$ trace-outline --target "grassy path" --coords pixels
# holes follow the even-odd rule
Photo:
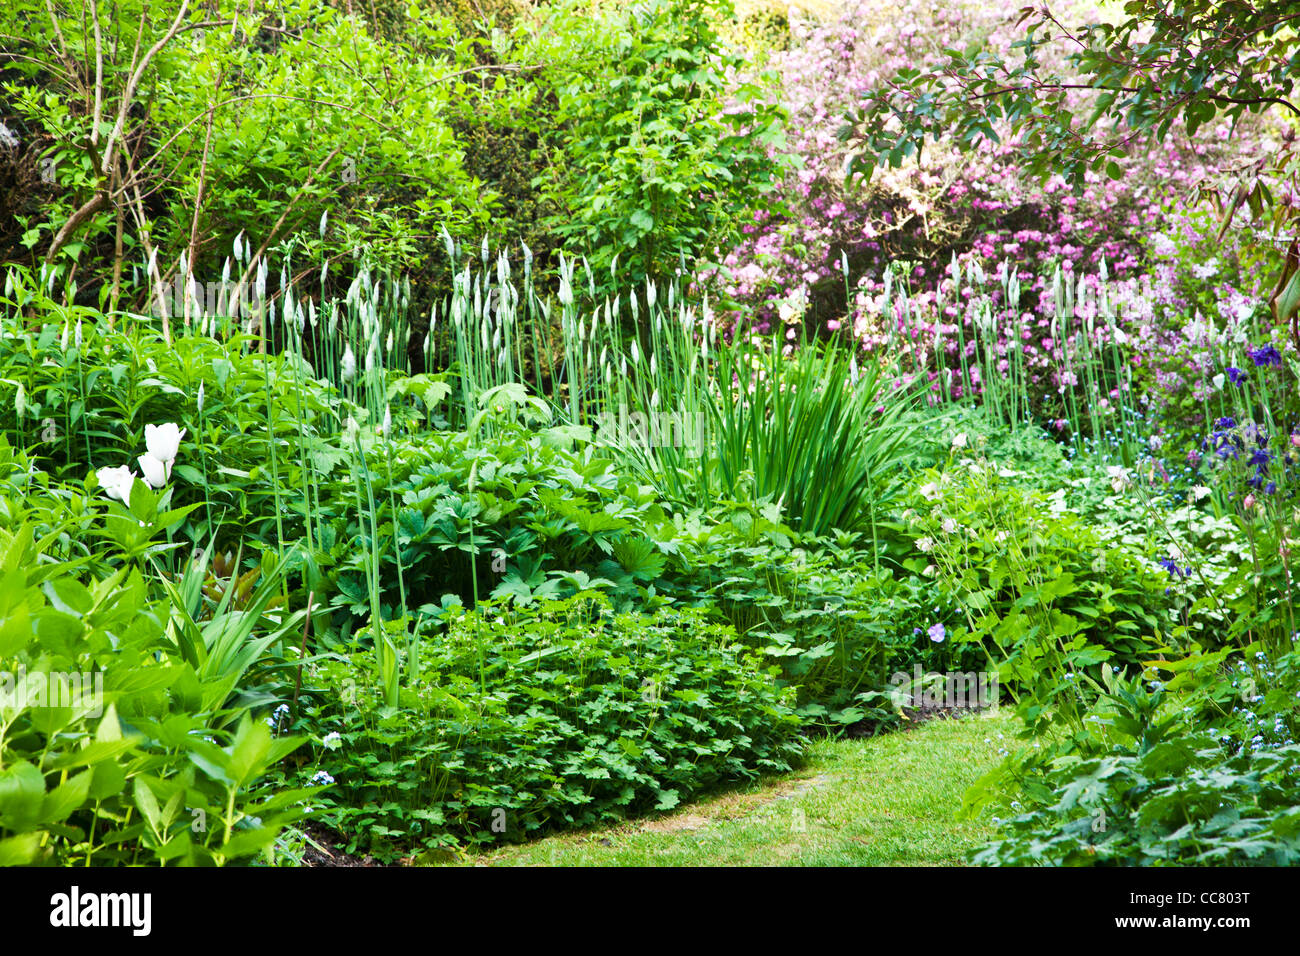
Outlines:
[[[810,748],[807,764],[794,775],[760,782],[705,799],[667,815],[606,828],[558,835],[524,845],[470,855],[461,865],[548,866],[866,865],[871,866],[962,865],[967,851],[991,834],[989,820],[956,821],[956,814],[965,788],[1000,759],[998,752],[1011,738],[1015,725],[1010,716],[985,713],[954,720],[930,720],[912,729],[869,740],[819,741]]]

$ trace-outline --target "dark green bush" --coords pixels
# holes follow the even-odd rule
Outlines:
[[[782,683],[797,688],[800,717],[831,728],[887,716],[890,710],[881,695],[895,672],[947,667],[961,663],[947,648],[935,644],[922,633],[937,621],[956,617],[951,597],[926,578],[894,575],[888,567],[872,568],[869,535],[842,535],[828,539],[799,535],[761,510],[733,506],[722,519],[707,527],[689,526],[682,530],[676,557],[661,589],[676,600],[703,605],[735,628],[745,642],[781,665]]]
[[[419,678],[402,688],[399,708],[385,708],[366,657],[325,665],[317,675],[324,685],[308,715],[318,733],[330,736],[311,772],[326,771],[337,784],[325,796],[326,819],[346,835],[351,845],[385,856],[410,847],[516,840],[548,829],[589,825],[671,807],[707,787],[788,770],[800,753],[791,693],[777,690],[773,675],[740,644],[732,628],[708,622],[699,610],[661,609],[653,615],[614,614],[604,598],[587,591],[565,602],[542,601],[535,610],[490,606],[454,618],[446,634],[424,640],[418,647]]]

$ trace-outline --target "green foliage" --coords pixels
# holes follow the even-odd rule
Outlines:
[[[86,291],[115,306],[122,294],[142,308],[147,299],[130,274],[156,255],[144,282],[155,292],[173,277],[212,279],[220,268],[219,254],[241,233],[268,245],[296,235],[321,255],[339,259],[364,245],[387,266],[415,262],[419,237],[433,234],[436,223],[473,233],[485,225],[492,191],[469,203],[481,186],[465,170],[463,154],[447,121],[449,106],[471,92],[473,38],[462,40],[448,20],[429,11],[406,24],[405,42],[393,42],[318,0],[271,12],[264,4],[223,3],[183,13],[181,4],[118,4],[109,24],[98,6],[86,0],[72,9],[26,3],[7,9],[0,30],[20,44],[4,88],[28,138],[44,141],[58,181],[37,213],[27,220],[20,242],[33,262],[41,256],[57,276],[71,276],[75,263],[94,263]],[[81,28],[98,15],[102,29]],[[331,230],[317,229],[327,211]],[[252,268],[234,280],[252,281]]]
[[[915,392],[891,390],[885,368],[871,361],[860,366],[847,343],[802,341],[797,349],[779,335],[766,336],[748,329],[732,329],[729,342],[706,307],[700,316],[682,301],[680,283],[670,283],[665,308],[651,286],[647,296],[646,334],[628,343],[602,343],[606,323],[594,322],[589,342],[580,333],[573,344],[574,357],[588,356],[580,384],[591,409],[581,423],[595,426],[595,438],[665,498],[704,512],[733,501],[776,505],[792,527],[812,536],[869,528],[887,512],[907,468],[909,423],[905,415],[917,398]],[[630,428],[633,413],[643,424]],[[599,344],[599,363],[590,361]],[[641,308],[632,300],[633,316]]]
[[[1300,767],[1300,747],[1291,742],[1262,746],[1250,744],[1234,752],[1180,712],[1169,713],[1165,689],[1157,683],[1149,690],[1136,681],[1112,683],[1095,721],[1108,732],[1087,751],[1052,760],[1011,758],[974,786],[967,796],[968,805],[987,801],[1014,778],[1012,808],[1021,811],[1003,824],[1002,836],[973,855],[976,863],[999,865],[1122,865],[1126,866],[1201,865],[1293,865],[1300,860],[1300,814],[1295,805],[1295,779]]]
[[[616,259],[620,264],[623,289],[640,287],[647,278],[661,280],[672,276],[684,260],[690,269],[716,246],[776,183],[783,165],[773,149],[781,144],[781,108],[760,98],[761,88],[736,76],[745,60],[724,45],[716,24],[733,16],[729,0],[652,0],[632,5],[597,5],[595,17],[589,4],[559,3],[548,6],[544,30],[564,47],[547,74],[558,102],[559,142],[569,174],[556,184],[567,211],[550,221],[553,228],[587,254],[604,292],[614,290],[603,278]]]
[[[495,437],[486,440],[463,433],[432,433],[415,440],[373,445],[366,454],[366,469],[374,483],[376,538],[368,543],[370,515],[351,506],[351,477],[327,486],[323,493],[330,521],[322,541],[335,563],[331,576],[337,587],[335,602],[359,619],[370,615],[369,575],[372,554],[379,560],[381,614],[398,617],[403,606],[432,617],[441,613],[443,595],[453,595],[468,605],[477,586],[515,604],[554,598],[577,589],[599,586],[624,599],[640,596],[661,575],[675,528],[655,496],[615,469],[610,460],[559,449],[523,427],[502,425]],[[405,588],[399,587],[399,563]]]
[[[37,539],[30,524],[0,531],[0,858],[5,864],[102,865],[160,864],[217,865],[254,858],[270,847],[282,826],[301,816],[300,800],[314,791],[267,791],[266,771],[301,743],[296,738],[275,739],[236,693],[255,654],[213,662],[220,644],[202,641],[234,632],[260,650],[280,635],[265,631],[262,614],[218,607],[198,639],[202,660],[186,635],[171,628],[175,606],[151,599],[145,578],[135,569],[84,582],[77,562],[60,561],[45,553],[59,533]]]
[[[957,642],[979,642],[1000,671],[1002,684],[1019,698],[1021,716],[1039,733],[1056,721],[1075,727],[1095,690],[1099,667],[1106,662],[1120,668],[1139,664],[1159,646],[1159,630],[1170,627],[1161,598],[1165,582],[1130,553],[1103,542],[1085,521],[1067,511],[1061,502],[1002,481],[999,467],[985,460],[962,459],[957,467],[927,473],[916,494],[907,532],[919,554],[904,561],[904,566],[917,573],[935,575],[962,605],[967,624],[952,635]]]
[[[582,826],[672,807],[707,787],[787,770],[800,753],[791,701],[729,627],[709,623],[700,611],[662,609],[653,615],[615,614],[599,595],[584,591],[565,602],[541,601],[536,608],[489,606],[453,618],[447,633],[420,646],[418,680],[403,688],[398,707],[387,707],[367,671],[348,662],[322,664],[314,679],[322,685],[307,713],[316,732],[332,736],[318,751],[316,764],[338,783],[324,799],[327,819],[348,836],[349,844],[388,857],[410,848],[515,840],[549,829]]]
[[[823,349],[809,343],[787,358],[778,338],[767,347],[743,346],[720,350],[717,381],[732,384],[717,407],[718,479],[725,498],[775,501],[785,509],[793,525],[806,533],[823,536],[835,530],[854,531],[873,526],[898,490],[905,458],[903,440],[907,432],[900,419],[910,397],[889,394],[885,371],[874,363],[859,367],[850,351],[830,345]]]
[[[829,729],[892,716],[881,695],[893,672],[939,664],[931,641],[916,637],[940,617],[954,614],[950,599],[929,579],[874,570],[869,535],[841,533],[826,539],[801,536],[780,522],[776,508],[731,507],[722,520],[706,521],[692,514],[679,529],[678,554],[661,590],[676,600],[706,606],[734,626],[744,641],[781,666],[782,683],[797,688],[800,717]]]
[[[53,477],[80,482],[98,467],[132,465],[142,448],[145,425],[172,421],[187,431],[169,486],[177,506],[204,505],[189,516],[183,534],[198,543],[224,536],[248,535],[268,548],[303,534],[314,488],[343,460],[334,438],[346,413],[364,416],[333,390],[314,381],[312,370],[294,353],[267,354],[255,351],[255,339],[235,334],[224,341],[194,334],[168,342],[147,326],[126,320],[114,330],[99,313],[84,308],[51,306],[51,323],[36,325],[7,315],[0,345],[0,432],[15,446],[25,447]]]

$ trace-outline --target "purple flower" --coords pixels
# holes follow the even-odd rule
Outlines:
[[[936,643],[942,643],[946,636],[946,629],[942,623],[937,623],[929,628],[927,632],[931,640]]]
[[[1240,385],[1243,379],[1243,375],[1240,369],[1231,366],[1227,368],[1227,373],[1230,380],[1233,385]]]
[[[1250,358],[1257,367],[1272,366],[1280,366],[1282,361],[1281,353],[1273,345],[1268,345],[1252,350],[1248,350],[1248,354]]]
[[[1173,559],[1165,558],[1158,562],[1173,578],[1184,577],[1188,577],[1191,572],[1191,568],[1180,568]]]

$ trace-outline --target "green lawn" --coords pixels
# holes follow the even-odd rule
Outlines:
[[[1009,746],[1016,723],[1006,712],[978,714],[955,720],[930,720],[911,729],[868,740],[819,741],[810,748],[807,764],[797,773],[718,794],[673,813],[608,828],[557,835],[528,844],[470,854],[460,865],[535,866],[869,865],[880,866],[923,866],[963,864],[967,850],[991,834],[989,820],[957,821],[956,814],[965,788],[999,760],[998,749]]]

